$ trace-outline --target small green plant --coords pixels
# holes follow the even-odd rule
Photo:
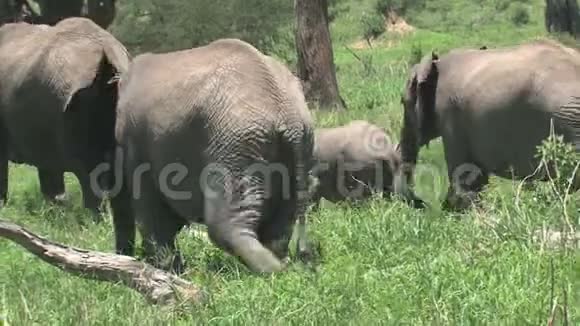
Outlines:
[[[529,23],[530,19],[530,13],[528,8],[526,5],[519,3],[514,3],[511,8],[510,17],[510,21],[517,26],[525,25]]]
[[[409,57],[409,66],[413,66],[415,64],[420,62],[423,56],[423,54],[421,46],[417,44],[413,44],[411,48],[410,54]]]
[[[565,142],[562,135],[557,135],[552,131],[547,139],[544,140],[538,147],[535,157],[541,160],[540,167],[542,169],[540,173],[547,176],[551,182],[552,195],[558,196],[559,198],[563,198],[574,183],[579,181],[579,175],[578,170],[580,162],[580,154],[576,152],[575,148],[572,144]]]
[[[363,31],[365,40],[370,44],[370,39],[375,39],[379,36],[385,32],[384,17],[380,15],[375,13],[371,14],[364,13],[361,19],[361,23],[363,26]]]

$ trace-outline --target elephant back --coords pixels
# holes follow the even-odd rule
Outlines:
[[[54,26],[63,36],[65,35],[78,34],[79,36],[88,38],[92,41],[100,45],[108,58],[117,71],[124,74],[127,70],[130,62],[130,55],[125,46],[110,33],[101,27],[91,19],[80,17],[72,17],[60,21]]]

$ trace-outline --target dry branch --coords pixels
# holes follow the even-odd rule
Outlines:
[[[55,243],[36,235],[20,226],[11,222],[0,220],[0,236],[8,239],[20,245],[44,261],[64,271],[86,278],[112,282],[119,282],[139,292],[150,302],[163,305],[186,301],[194,303],[200,303],[204,301],[205,296],[201,288],[174,275],[128,256],[86,250],[70,247]]]

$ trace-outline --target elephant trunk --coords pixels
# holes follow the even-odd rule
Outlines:
[[[415,195],[412,189],[413,181],[413,173],[417,160],[419,149],[419,141],[417,121],[417,117],[412,114],[409,114],[406,110],[401,134],[401,142],[395,147],[401,158],[401,162],[393,173],[393,188],[395,193],[403,198],[406,202],[410,203],[417,208],[422,208],[426,206],[425,202]]]
[[[417,117],[410,113],[405,112],[403,127],[401,131],[401,139],[399,149],[401,153],[402,163],[400,168],[406,183],[412,183],[412,174],[417,161],[419,149],[419,141]]]

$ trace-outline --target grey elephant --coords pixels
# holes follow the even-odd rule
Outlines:
[[[28,24],[23,22],[6,24],[0,27],[0,202],[6,202],[8,195],[8,162],[24,163],[37,167],[41,191],[48,200],[61,201],[65,195],[64,172],[73,172],[78,179],[83,193],[84,206],[96,213],[101,200],[90,186],[89,173],[99,164],[106,161],[105,152],[114,153],[114,129],[117,89],[114,77],[128,68],[129,56],[123,45],[107,32],[87,18],[68,18],[53,26]]]
[[[201,47],[166,53],[137,55],[131,64],[128,73],[121,77],[116,128],[116,137],[119,148],[115,157],[115,187],[110,191],[115,231],[117,252],[126,255],[134,255],[136,221],[142,236],[146,259],[157,266],[180,273],[184,266],[175,244],[176,234],[189,223],[207,224],[209,238],[214,244],[242,261],[252,272],[265,273],[277,272],[285,268],[288,256],[288,245],[297,216],[303,215],[307,202],[308,172],[313,163],[313,123],[299,82],[286,67],[242,41],[234,39],[221,39]],[[163,249],[171,253],[169,262],[159,260]]]
[[[390,136],[383,128],[363,120],[354,120],[341,126],[332,128],[319,128],[315,130],[315,142],[314,151],[315,165],[310,172],[313,179],[310,191],[310,201],[313,205],[313,211],[318,211],[320,202],[322,198],[334,203],[347,200],[361,201],[369,198],[374,193],[381,193],[390,198],[395,192],[406,202],[419,209],[426,208],[427,204],[408,190],[406,193],[401,185],[401,155],[399,151],[399,145],[391,142]],[[298,236],[297,251],[300,257],[309,258],[312,253],[310,246],[305,236]],[[306,220],[303,216],[297,223],[298,235],[306,234]]]
[[[347,199],[360,200],[370,197],[373,192],[378,192],[389,195],[394,192],[395,173],[400,170],[401,157],[397,144],[392,143],[389,134],[382,128],[363,120],[354,120],[344,125],[333,128],[320,128],[315,130],[315,143],[314,156],[317,163],[312,173],[318,180],[318,186],[314,192],[312,199],[317,210],[319,201],[323,198],[332,202],[342,201]],[[418,198],[402,198],[410,200],[414,207],[423,208],[425,203]]]
[[[540,40],[510,47],[494,49],[456,49],[440,57],[433,53],[424,57],[421,62],[411,69],[402,100],[404,108],[404,119],[401,134],[401,146],[404,171],[411,172],[416,163],[419,149],[437,137],[442,137],[450,184],[443,208],[451,210],[463,210],[477,200],[478,194],[488,182],[490,173],[505,178],[534,176],[537,181],[546,179],[534,172],[540,161],[535,156],[536,148],[549,135],[552,118],[555,133],[563,136],[565,141],[572,144],[580,152],[580,111],[577,105],[569,105],[580,92],[580,53],[553,41]]]

